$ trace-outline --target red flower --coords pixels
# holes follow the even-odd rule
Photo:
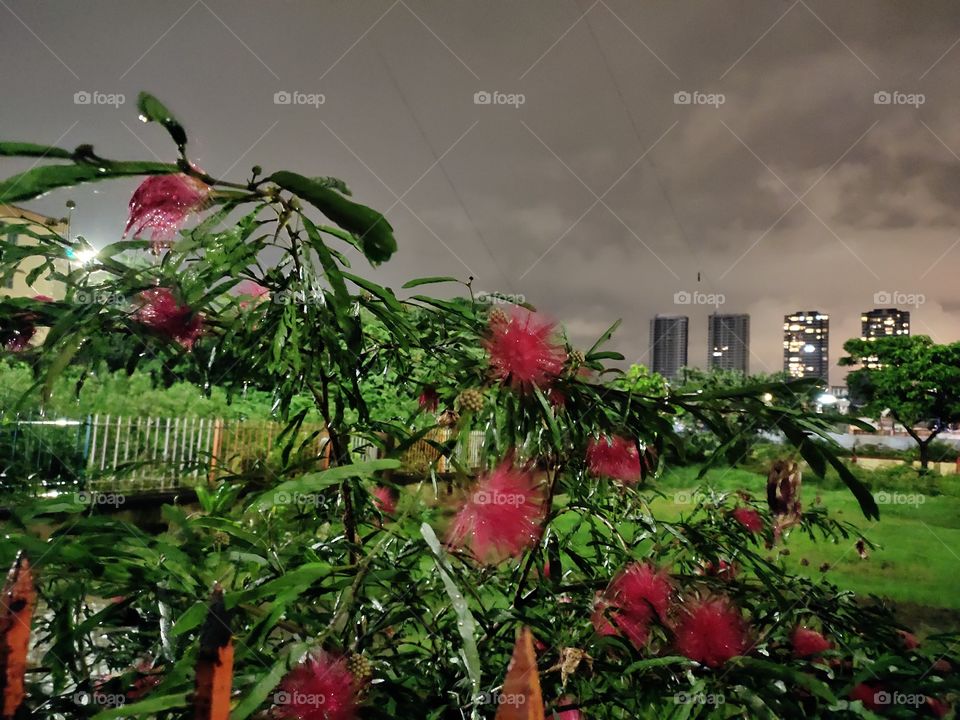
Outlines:
[[[392,490],[383,486],[378,486],[371,491],[373,498],[373,503],[380,512],[386,514],[391,515],[396,512],[396,499]]]
[[[288,720],[353,720],[356,716],[358,683],[349,670],[345,659],[321,652],[313,655],[288,673],[281,682],[274,699],[279,716]]]
[[[950,706],[945,702],[939,699],[930,697],[926,697],[925,704],[927,708],[935,717],[942,718],[949,712]]]
[[[748,628],[739,610],[724,598],[714,598],[694,602],[685,609],[675,628],[675,644],[679,653],[691,659],[715,668],[733,657],[744,654],[748,648]]]
[[[188,305],[180,305],[171,290],[166,287],[142,291],[139,296],[141,304],[134,316],[136,321],[166,337],[177,342],[189,351],[198,337],[203,333],[203,314],[194,312]]]
[[[740,569],[734,564],[722,559],[715,563],[710,560],[699,569],[698,574],[712,577],[716,577],[725,580],[733,580],[737,575]]]
[[[909,650],[915,649],[920,646],[920,642],[914,634],[904,630],[897,630],[897,632],[901,637],[904,647]]]
[[[562,346],[553,341],[556,325],[535,313],[519,307],[513,307],[505,319],[498,317],[489,323],[489,336],[484,342],[494,376],[517,390],[529,392],[535,387],[544,390],[562,373],[566,359],[566,353]]]
[[[439,396],[435,388],[429,385],[424,386],[418,399],[418,402],[421,408],[427,412],[434,412],[437,410],[439,402]]]
[[[801,626],[795,628],[791,638],[794,652],[797,657],[808,657],[818,655],[823,652],[832,649],[833,644],[817,631]]]
[[[0,328],[0,340],[8,352],[22,352],[28,349],[36,333],[36,327],[35,323],[38,319],[37,313],[28,311],[12,313],[6,327]],[[44,302],[52,302],[54,298],[44,295],[34,295],[33,300]]]
[[[138,237],[147,230],[151,231],[151,240],[156,251],[169,246],[171,241],[190,213],[202,207],[210,190],[209,186],[194,178],[181,174],[151,176],[144,180],[138,187],[130,199],[128,220],[124,232],[124,236],[133,229],[133,237]]]
[[[555,716],[558,720],[582,720],[583,715],[579,709],[575,707],[575,709],[566,710],[556,713]],[[557,706],[561,707],[574,704],[577,702],[576,698],[569,696],[562,696],[557,702]],[[554,715],[547,716],[552,719]]]
[[[635,484],[642,478],[642,472],[639,452],[636,442],[621,436],[603,436],[598,439],[591,438],[588,442],[586,454],[588,467],[591,473],[595,475],[609,477],[628,484]]]
[[[763,522],[762,518],[758,512],[752,508],[746,507],[739,507],[733,510],[732,514],[735,519],[748,530],[752,533],[760,533],[763,528]]]
[[[645,646],[649,637],[649,625],[655,619],[665,622],[673,588],[667,574],[648,563],[633,563],[624,569],[610,584],[605,592],[596,603],[592,619],[596,632],[601,635],[615,635],[624,634],[638,650]]]
[[[36,327],[31,321],[21,318],[13,317],[9,327],[4,328],[2,334],[5,349],[10,352],[22,352],[28,349],[33,338],[36,332]]]
[[[867,683],[860,683],[851,690],[848,697],[854,701],[858,700],[862,702],[863,706],[867,709],[876,711],[883,707],[884,703],[879,702],[877,696],[885,693],[878,687]]]
[[[495,470],[482,476],[457,514],[448,534],[448,542],[456,547],[465,545],[469,535],[473,553],[483,562],[496,563],[508,557],[515,557],[536,543],[540,538],[543,499],[533,473],[526,469],[514,467],[510,459],[505,459]]]

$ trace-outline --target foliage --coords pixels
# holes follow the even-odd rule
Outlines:
[[[255,169],[245,184],[216,179],[196,169],[186,156],[187,135],[168,109],[149,96],[141,96],[140,112],[169,131],[181,154],[177,163],[119,163],[101,159],[88,147],[47,153],[68,164],[45,165],[0,185],[0,201],[24,199],[72,183],[140,172],[179,172],[210,187],[204,218],[168,248],[153,246],[156,262],[142,262],[150,241],[126,238],[107,246],[85,267],[63,270],[63,258],[83,242],[39,232],[34,246],[3,246],[0,276],[19,271],[21,261],[40,259],[42,272],[67,287],[64,301],[9,299],[0,303],[0,322],[50,328],[42,343],[20,353],[33,363],[44,398],[51,398],[68,367],[87,383],[101,361],[93,337],[141,341],[184,382],[240,394],[247,386],[270,392],[272,405],[288,425],[269,489],[242,475],[199,490],[199,509],[164,506],[165,527],[155,533],[68,495],[14,507],[0,546],[0,561],[22,549],[37,563],[44,606],[42,671],[32,676],[31,696],[48,717],[89,717],[98,709],[75,703],[76,692],[108,687],[127,689],[150,666],[162,678],[144,701],[100,716],[182,718],[196,656],[205,600],[214,582],[223,586],[236,640],[235,720],[270,712],[279,680],[311,649],[364,657],[372,664],[375,682],[363,685],[362,717],[480,718],[492,715],[517,628],[529,625],[544,646],[539,659],[547,704],[579,706],[591,718],[631,718],[663,715],[782,717],[863,713],[847,693],[864,679],[919,697],[955,691],[955,678],[930,666],[952,638],[905,652],[891,614],[828,585],[787,574],[763,555],[782,530],[766,509],[742,495],[708,493],[678,521],[662,522],[650,512],[651,485],[597,477],[586,460],[586,447],[614,434],[646,483],[653,482],[663,448],[682,454],[685,440],[675,429],[676,417],[692,417],[720,438],[719,457],[755,428],[778,428],[818,475],[834,468],[868,517],[878,516],[873,497],[826,444],[831,419],[765,397],[771,383],[644,394],[607,379],[620,355],[601,349],[614,327],[583,352],[562,341],[548,352],[567,361],[552,382],[519,390],[489,372],[488,356],[506,316],[499,304],[464,296],[443,300],[420,292],[404,297],[355,273],[354,263],[386,261],[396,245],[384,216],[344,198],[342,181]],[[457,451],[472,428],[484,431],[480,470],[507,462],[534,476],[542,504],[541,532],[519,556],[490,565],[439,539],[458,506],[479,501],[469,488],[474,471]],[[669,616],[651,626],[651,643],[637,648],[620,636],[598,634],[591,620],[598,594],[629,561],[653,562],[667,571],[675,591]],[[715,670],[677,655],[674,638],[691,601],[721,595],[743,612],[750,628],[747,652]],[[397,456],[424,441],[453,466],[447,493],[432,471],[403,491],[395,513],[373,501],[374,482],[394,488]],[[306,392],[325,425],[332,459],[324,471],[293,460],[306,411],[295,404]],[[371,408],[380,394],[412,398],[426,386],[434,389],[451,435],[444,440],[431,413],[406,399],[394,412]],[[789,635],[800,624],[820,628],[837,646],[820,660],[796,657]],[[826,539],[849,536],[853,529],[818,510],[806,511],[798,530]],[[584,649],[593,659],[565,679],[552,668],[564,648]],[[356,436],[381,449],[381,460],[359,463],[348,448]],[[756,535],[733,517],[734,508],[759,514]],[[265,291],[258,299],[243,298],[236,288],[247,279]],[[743,569],[731,579],[709,573],[722,560]],[[36,155],[35,147],[0,143],[0,153]],[[524,351],[538,352],[547,340],[530,336]],[[428,278],[408,282],[408,290],[450,279]],[[806,383],[776,383],[776,389],[803,392]],[[714,701],[678,703],[678,693]],[[129,370],[145,358],[132,352]]]
[[[865,413],[877,417],[888,410],[897,422],[901,423],[919,446],[921,466],[927,468],[930,442],[949,424],[960,420],[960,343],[945,345],[935,344],[928,336],[892,336],[868,340],[850,339],[843,346],[848,355],[840,360],[842,365],[861,366],[847,375],[852,397]],[[930,423],[930,432],[922,435],[915,429],[923,423]]]

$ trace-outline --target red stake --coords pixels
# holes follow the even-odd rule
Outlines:
[[[524,627],[518,635],[501,693],[495,720],[545,720],[544,709],[532,633],[529,628]]]
[[[7,577],[0,601],[0,684],[2,688],[2,720],[12,720],[23,702],[25,695],[24,677],[25,673],[32,615],[36,605],[36,596],[30,564],[22,552],[17,555]]]
[[[233,647],[228,615],[224,605],[222,588],[217,584],[214,589],[209,605],[208,615],[201,632],[200,645],[196,673],[196,684],[193,699],[195,720],[229,720],[233,664]]]

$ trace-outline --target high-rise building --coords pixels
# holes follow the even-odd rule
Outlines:
[[[829,374],[829,316],[818,311],[798,311],[784,317],[784,370],[790,377],[803,378],[817,377],[827,381]]]
[[[746,314],[724,314],[714,313],[708,317],[708,369],[738,370],[746,376],[749,370],[750,317]]]
[[[861,339],[868,340],[891,336],[910,336],[910,312],[899,310],[895,308],[877,308],[866,312],[861,315]],[[879,368],[881,365],[873,355],[864,359],[865,368],[873,369]]]
[[[680,369],[687,365],[688,338],[689,320],[687,316],[673,315],[657,315],[651,321],[650,337],[651,347],[651,369],[668,379],[676,379],[679,374]]]
[[[910,336],[910,312],[899,310],[895,308],[878,308],[866,312],[861,315],[861,338],[866,340],[879,337],[903,335]]]

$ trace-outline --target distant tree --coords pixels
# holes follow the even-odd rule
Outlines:
[[[868,415],[878,417],[888,409],[895,421],[901,424],[918,445],[922,469],[928,467],[930,442],[950,423],[960,420],[960,342],[944,345],[936,344],[927,336],[900,336],[872,340],[850,339],[843,346],[848,355],[839,361],[842,366],[860,366],[847,376],[852,402]],[[929,424],[929,434],[923,436],[915,429],[922,424]]]
[[[633,364],[613,383],[617,386],[634,393],[651,396],[666,396],[667,388],[666,380],[659,374],[650,370],[647,366],[639,364]]]

